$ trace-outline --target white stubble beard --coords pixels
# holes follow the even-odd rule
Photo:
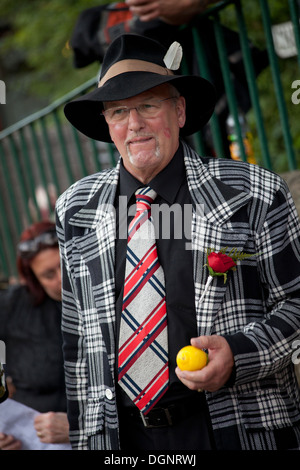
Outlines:
[[[152,139],[154,136],[155,142],[155,155],[157,159],[159,159],[161,155],[160,152],[160,148],[158,139],[155,136],[151,135]],[[128,142],[126,145],[126,149],[129,160],[132,165],[134,165],[134,157],[131,152],[130,148],[130,144]],[[146,134],[144,137],[148,137]]]

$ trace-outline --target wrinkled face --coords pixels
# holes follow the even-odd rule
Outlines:
[[[36,277],[42,286],[49,297],[57,301],[61,301],[61,279],[60,258],[58,246],[53,248],[48,248],[44,249],[37,254],[30,262],[30,266]]]
[[[179,132],[185,123],[185,100],[182,96],[178,96],[174,99],[166,99],[174,96],[174,88],[166,84],[154,88],[128,99],[105,103],[105,109],[124,106],[131,108],[125,120],[118,122],[108,122],[109,129],[112,140],[116,146],[122,157],[126,169],[138,179],[144,183],[148,182],[157,174],[169,163],[177,149],[179,144]],[[135,108],[141,105],[146,105],[159,102],[159,107],[154,116],[143,116]]]

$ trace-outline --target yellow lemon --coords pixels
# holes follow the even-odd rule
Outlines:
[[[176,360],[178,367],[182,370],[188,370],[190,371],[199,370],[206,366],[208,362],[208,356],[206,352],[200,349],[190,345],[184,347],[179,351],[177,355]]]

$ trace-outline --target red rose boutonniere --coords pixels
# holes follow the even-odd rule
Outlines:
[[[206,266],[208,267],[209,272],[210,276],[224,276],[224,284],[227,279],[227,274],[229,270],[236,270],[236,263],[233,258],[226,254],[221,252],[218,253],[212,252],[206,257],[208,262]]]
[[[207,250],[207,262],[204,266],[208,268],[209,274],[206,285],[199,302],[201,303],[214,277],[219,276],[224,276],[224,283],[226,283],[227,279],[228,272],[236,270],[237,262],[238,260],[242,260],[256,255],[258,254],[249,254],[239,251],[235,248],[231,249],[228,254],[226,254],[227,248],[223,248],[218,252],[216,252],[211,249]]]

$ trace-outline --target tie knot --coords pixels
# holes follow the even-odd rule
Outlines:
[[[149,187],[142,187],[144,188],[139,188],[135,193],[136,198],[137,210],[141,210],[150,209],[150,207],[155,198],[156,198],[157,194],[154,190]]]

